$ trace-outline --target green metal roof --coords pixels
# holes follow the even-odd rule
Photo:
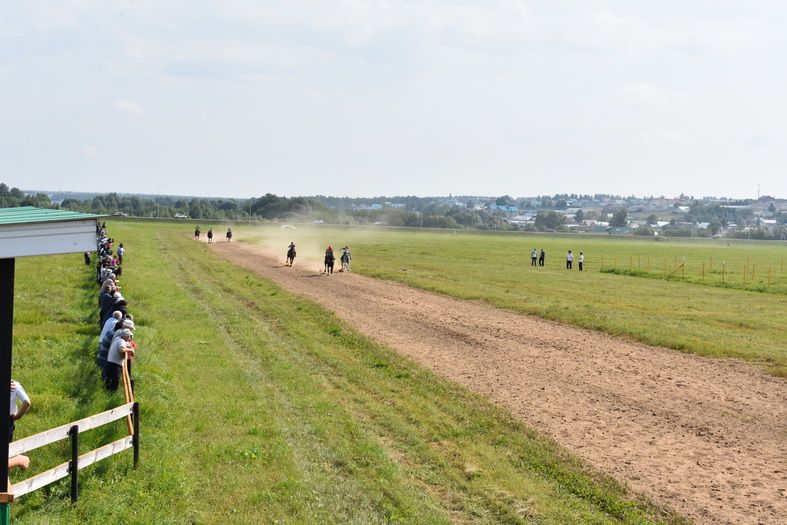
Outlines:
[[[88,214],[64,210],[38,208],[30,206],[25,207],[5,208],[0,208],[0,225],[21,224],[47,222],[58,222],[80,220],[95,219],[101,217],[105,217],[105,215]]]

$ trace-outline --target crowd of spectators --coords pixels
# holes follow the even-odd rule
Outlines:
[[[122,242],[113,253],[115,240],[107,235],[106,224],[97,224],[97,254],[96,279],[100,286],[99,295],[99,325],[101,329],[96,357],[96,363],[101,373],[101,377],[106,389],[112,392],[116,391],[120,383],[123,363],[125,361],[130,377],[131,363],[135,356],[136,343],[133,338],[135,327],[133,315],[129,313],[127,301],[121,292],[120,279],[122,272],[122,262],[125,251]],[[85,261],[89,263],[89,257],[86,253]]]

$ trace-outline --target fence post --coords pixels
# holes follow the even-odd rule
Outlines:
[[[76,424],[69,429],[69,433],[71,445],[71,459],[69,465],[69,469],[71,477],[71,485],[70,490],[71,502],[74,503],[78,500],[78,478],[79,438],[79,430]]]
[[[667,277],[667,259],[665,256],[664,263],[664,275],[666,279]]]
[[[704,282],[705,267],[705,263],[703,260],[702,265],[702,281]]]
[[[132,437],[133,453],[133,464],[136,469],[139,459],[139,450],[140,446],[139,441],[139,430],[140,426],[139,415],[139,403],[135,402],[132,407],[133,419],[133,428],[134,432]]]
[[[752,284],[755,280],[755,266],[753,263],[751,273],[751,278]]]
[[[638,269],[641,269],[641,255],[638,255]]]
[[[602,254],[601,258],[601,262],[600,271],[603,271],[604,267],[604,255]]]
[[[769,266],[768,273],[768,279],[767,284],[768,288],[770,286],[771,276],[771,269]]]

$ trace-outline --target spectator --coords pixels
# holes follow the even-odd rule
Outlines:
[[[117,252],[118,265],[122,265],[123,258],[125,254],[125,249],[123,243],[120,243]]]
[[[538,262],[540,267],[543,267],[545,262],[545,250],[542,248],[540,251]]]
[[[21,384],[12,379],[10,385],[11,394],[10,399],[10,412],[9,433],[8,437],[9,443],[13,440],[13,436],[15,428],[15,421],[20,419],[29,411],[31,404],[29,397]],[[22,404],[17,408],[17,400]]]
[[[537,256],[538,254],[535,248],[533,248],[531,252],[531,265],[532,267],[536,267],[537,265]]]
[[[568,252],[566,258],[566,269],[571,270],[574,257],[574,256],[571,250],[568,250]]]
[[[117,330],[108,351],[107,362],[105,369],[105,385],[106,389],[112,392],[116,391],[119,384],[123,361],[129,358],[133,358],[135,354],[133,349],[130,343],[133,336],[132,331],[127,328],[122,328]]]
[[[104,324],[101,332],[99,336],[99,343],[108,332],[114,330],[116,323],[123,320],[123,315],[121,311],[115,310],[112,314],[110,318],[108,318]]]
[[[584,270],[583,269],[584,257],[583,252],[580,251],[579,257],[578,260],[578,269],[580,272]]]

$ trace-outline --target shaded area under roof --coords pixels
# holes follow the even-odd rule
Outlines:
[[[49,209],[45,209],[28,206],[23,207],[7,208],[0,208],[0,225],[67,221],[94,219],[106,216],[104,215],[89,214],[65,210]]]

